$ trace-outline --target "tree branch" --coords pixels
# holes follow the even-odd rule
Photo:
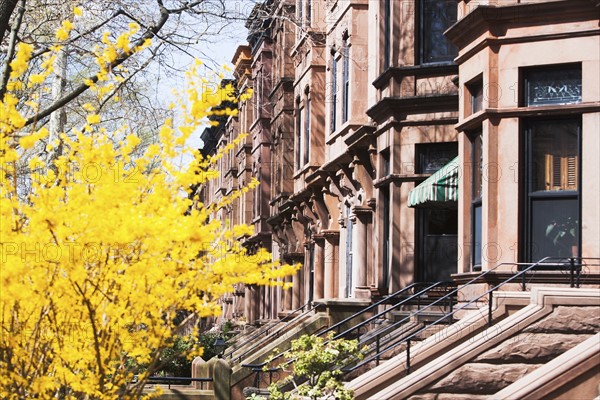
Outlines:
[[[51,113],[68,104],[90,88],[86,83],[82,83],[75,88],[75,89],[52,104],[45,109],[39,112],[26,120],[25,126],[30,125],[50,115]],[[161,0],[156,0],[160,8],[160,18],[156,25],[150,26],[147,30],[134,44],[133,48],[141,46],[147,39],[155,37],[169,19],[170,15],[169,11],[163,6]],[[109,69],[113,69],[120,65],[133,55],[135,52],[127,54],[122,52],[116,60],[109,65]],[[94,84],[98,82],[99,76],[96,74],[88,79]]]
[[[94,32],[108,23],[115,18],[120,15],[128,15],[122,10],[118,10],[112,15],[108,18],[96,25],[74,37],[66,42],[67,45],[73,43],[87,35]],[[46,46],[37,51],[33,53],[32,58],[38,57],[50,51],[50,47]]]
[[[0,43],[3,41],[6,31],[8,31],[10,18],[19,0],[0,0]]]
[[[7,56],[5,61],[4,70],[2,74],[2,79],[0,85],[0,100],[4,99],[9,78],[12,71],[10,64],[15,54],[18,31],[19,31],[25,11],[25,4],[26,0],[20,0],[17,17],[11,32],[9,43],[9,47]]]
[[[97,111],[99,112],[114,95],[124,86],[136,75],[141,71],[147,67],[154,58],[154,54],[150,57],[138,68],[117,86],[101,103]]]

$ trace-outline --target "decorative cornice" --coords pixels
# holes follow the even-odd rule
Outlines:
[[[394,117],[398,120],[404,119],[404,116],[408,114],[423,114],[427,112],[442,111],[458,111],[459,98],[458,94],[453,95],[416,96],[406,97],[385,97],[367,111],[367,115],[377,121],[382,121],[387,119],[390,115]]]
[[[374,187],[378,188],[392,183],[415,182],[419,182],[424,180],[428,178],[432,174],[391,174],[376,180],[373,183]]]
[[[478,129],[484,120],[491,120],[504,118],[521,117],[553,116],[568,115],[573,115],[589,113],[600,112],[600,102],[590,102],[586,103],[567,105],[558,105],[523,107],[501,108],[488,108],[462,121],[454,127],[460,132]]]
[[[485,38],[462,54],[455,59],[457,64],[462,64],[483,49],[495,47],[509,44],[528,43],[552,40],[570,39],[594,36],[598,36],[600,33],[600,29],[589,30],[574,32],[565,32],[515,37],[491,38]]]
[[[377,127],[369,125],[361,125],[349,135],[344,139],[344,141],[350,150],[367,147],[375,141],[374,133]]]
[[[598,9],[595,1],[585,0],[562,0],[558,1],[552,1],[529,3],[522,3],[506,5],[480,5],[464,17],[458,21],[445,32],[446,37],[462,49],[487,30],[494,36],[505,36],[508,25],[517,26],[533,26],[541,24],[548,25],[557,22],[565,23],[598,18]]]
[[[267,97],[272,98],[279,89],[279,88],[283,86],[284,90],[293,93],[293,88],[294,78],[292,77],[283,77],[278,80],[275,84],[272,90],[269,93]]]
[[[454,63],[444,63],[446,64],[430,65],[418,65],[414,66],[392,67],[389,68],[373,81],[373,86],[378,89],[381,89],[387,85],[392,78],[399,80],[405,77],[412,76],[420,78],[429,77],[444,76],[454,74],[458,74],[458,65]]]

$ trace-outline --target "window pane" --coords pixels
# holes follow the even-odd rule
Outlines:
[[[482,180],[483,172],[483,150],[482,137],[481,133],[477,134],[472,142],[472,180],[473,196],[472,196],[474,200],[478,199],[482,197],[482,190],[483,178]]]
[[[530,247],[531,255],[530,260],[533,262],[545,257],[569,257],[578,255],[577,245],[579,242],[579,210],[577,196],[570,198],[540,198],[531,200],[531,242]]]
[[[443,34],[450,26],[456,22],[457,14],[457,4],[456,0],[421,0],[422,23],[421,30],[422,63],[429,63],[452,61],[457,54],[456,47],[449,42]]]
[[[389,272],[390,240],[390,196],[388,188],[380,188],[383,201],[383,216],[382,220],[383,224],[383,257],[382,261],[383,283],[384,288],[388,287]]]
[[[338,61],[335,57],[335,55],[332,55],[331,80],[331,88],[332,92],[331,97],[331,132],[334,132],[336,130],[337,106],[337,75]]]
[[[582,90],[581,66],[577,66],[561,69],[555,69],[534,70],[526,72],[526,106],[578,103],[582,100],[581,94]]]
[[[458,155],[458,148],[457,143],[430,143],[426,144],[420,144],[416,145],[417,159],[419,163],[417,173],[431,174],[437,171],[453,159]]]
[[[343,69],[342,73],[343,77],[343,88],[342,121],[343,123],[347,122],[349,113],[348,111],[349,105],[349,65],[350,61],[349,56],[349,48],[348,43],[344,43],[343,54]]]
[[[302,138],[301,123],[302,123],[301,114],[300,103],[298,99],[297,103],[296,114],[296,144],[297,148],[295,149],[296,153],[296,166],[299,170],[301,166],[301,153],[302,155],[301,149],[302,147],[301,142]]]
[[[531,127],[532,168],[531,191],[578,191],[578,167],[579,163],[578,138],[579,125],[577,121],[545,121],[533,123]]]
[[[391,37],[391,0],[384,0],[384,48],[383,52],[384,60],[383,67],[384,71],[388,69],[390,65],[390,59]]]
[[[305,122],[304,129],[305,127],[304,149],[304,155],[303,164],[305,165],[309,162],[310,156],[310,132],[311,128],[310,119],[311,117],[310,98],[307,94],[306,98],[305,113]]]
[[[473,265],[474,267],[481,266],[482,262],[482,209],[481,204],[476,204],[478,205],[473,205],[473,240],[472,247]]]
[[[469,91],[471,102],[471,113],[473,114],[483,109],[483,82],[481,81],[476,82],[476,83],[468,85],[467,88]]]

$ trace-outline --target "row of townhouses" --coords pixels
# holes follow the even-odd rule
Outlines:
[[[473,283],[465,293],[482,293],[543,259],[535,274],[527,275],[527,284],[573,287],[572,274],[588,286],[600,284],[600,2],[594,0],[267,0],[256,6],[247,22],[249,43],[238,47],[232,59],[236,91],[254,90],[252,99],[238,103],[238,116],[222,119],[202,133],[204,155],[215,154],[244,133],[246,137],[217,161],[222,176],[202,189],[204,201],[213,202],[257,179],[261,184],[211,216],[230,224],[246,223],[254,227],[254,235],[240,238],[251,253],[260,247],[271,251],[275,260],[302,265],[297,274],[288,278],[292,288],[242,286],[222,300],[224,319],[258,327],[321,303],[329,309],[350,310],[366,307],[415,283],[448,281],[457,286]]]

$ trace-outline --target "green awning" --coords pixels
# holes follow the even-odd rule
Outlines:
[[[408,203],[408,207],[457,208],[458,194],[459,165],[458,156],[445,165],[416,187],[409,192]]]

